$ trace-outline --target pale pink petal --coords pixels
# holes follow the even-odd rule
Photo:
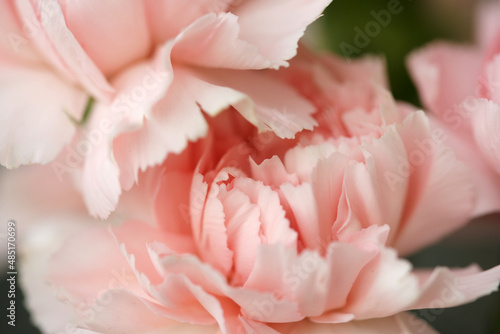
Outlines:
[[[62,289],[59,293],[59,298],[68,298],[75,305],[78,317],[67,325],[91,328],[100,332],[121,333],[132,328],[136,332],[155,330],[172,330],[183,326],[170,319],[168,309],[160,305],[142,292],[137,283],[136,275],[131,270],[123,255],[110,234],[103,228],[87,228],[76,235],[67,239],[63,247],[50,262],[53,268],[53,278],[56,284],[61,284]],[[125,240],[129,249],[133,249],[130,238],[140,235],[144,239],[154,239],[154,233],[159,231],[149,228],[143,224],[128,223],[115,230],[118,236]],[[141,262],[143,266],[145,254],[140,255],[140,251],[131,257],[133,263]],[[92,243],[92,253],[86,252],[82,258],[81,247],[82,242],[87,246]],[[101,262],[102,254],[106,254],[107,261]],[[213,323],[213,318],[208,314],[208,322]],[[65,268],[75,268],[70,271],[63,273]],[[191,326],[193,330],[206,327]],[[152,291],[151,285],[142,285]],[[72,262],[68,257],[79,260]],[[140,295],[134,295],[133,291],[137,291]],[[120,271],[120,265],[124,265]]]
[[[81,198],[81,194],[76,190],[72,182],[60,182],[56,173],[51,164],[42,166],[38,165],[24,166],[14,170],[8,170],[4,168],[0,168],[0,219],[6,222],[11,218],[24,223],[18,225],[18,233],[23,234],[33,228],[41,218],[54,215],[54,202],[61,206],[57,209],[57,214],[62,215],[70,213],[86,215],[87,211]],[[7,238],[3,238],[4,245],[6,245]],[[4,228],[8,227],[5,223]],[[6,259],[7,254],[4,254]]]
[[[389,225],[391,232],[390,239],[395,239],[405,206],[408,188],[408,174],[404,174],[406,152],[403,142],[394,127],[389,127],[384,135],[370,144],[366,143],[362,147],[365,163],[351,164],[346,171],[345,180],[346,196],[349,202],[352,218],[359,222],[364,228],[374,224],[381,226],[385,224]]]
[[[143,171],[148,167],[161,163],[169,153],[179,153],[187,147],[189,141],[194,141],[207,134],[207,125],[198,106],[185,87],[182,80],[183,72],[175,70],[173,82],[169,85],[172,76],[167,72],[152,70],[148,68],[144,74],[143,81],[147,79],[151,83],[155,83],[155,76],[161,75],[157,78],[159,80],[149,96],[144,114],[137,114],[135,105],[139,105],[143,102],[138,95],[137,102],[132,101],[134,88],[138,93],[141,81],[137,80],[130,81],[130,90],[132,94],[126,94],[116,100],[119,105],[131,114],[132,120],[127,122],[134,127],[127,130],[132,132],[123,133],[115,139],[113,149],[121,172],[120,177],[120,182],[125,189],[130,188],[137,179],[137,174],[139,170]],[[147,94],[146,85],[143,89]]]
[[[490,164],[491,167],[497,172],[500,178],[500,105],[499,105],[492,101],[482,99],[480,100],[476,100],[476,108],[472,116],[472,122],[473,132],[477,145],[485,158]]]
[[[318,210],[317,203],[314,196],[314,191],[311,183],[303,183],[297,186],[296,187],[288,183],[281,185],[280,189],[293,214],[298,227],[299,237],[306,248],[315,249],[319,249],[324,245],[323,240],[326,236],[320,234],[318,223]]]
[[[137,179],[138,169],[125,163],[141,157],[129,147],[122,148],[120,140],[116,139],[113,146],[113,139],[121,133],[138,129],[143,125],[145,115],[149,115],[154,105],[163,95],[169,86],[172,79],[171,69],[165,61],[170,51],[170,45],[165,45],[157,51],[156,55],[151,61],[138,64],[124,73],[113,82],[120,92],[111,104],[98,103],[94,106],[86,134],[77,145],[86,146],[88,151],[83,151],[86,158],[83,170],[83,194],[90,213],[105,219],[115,208],[122,188],[129,190]],[[142,146],[142,142],[135,142],[136,146]]]
[[[401,313],[394,316],[377,319],[373,319],[358,321],[352,321],[347,323],[331,324],[320,324],[305,320],[296,324],[288,324],[275,326],[280,332],[284,332],[292,334],[327,334],[331,333],[346,334],[399,334],[403,333],[408,334],[438,334],[429,324],[409,313]]]
[[[293,322],[303,320],[304,316],[300,311],[299,306],[297,302],[287,300],[276,296],[272,293],[261,293],[245,290],[233,291],[231,298],[241,306],[241,314],[245,317],[257,321],[266,323],[267,322],[274,323]]]
[[[193,65],[218,68],[247,69],[263,69],[275,66],[272,61],[260,54],[257,46],[251,44],[240,38],[239,18],[232,13],[222,13],[217,15],[212,13],[204,16],[200,18],[179,34],[175,40],[175,45],[172,52],[172,58],[176,61]]]
[[[302,36],[307,26],[319,17],[331,0],[314,0],[310,1],[304,0],[279,0],[270,2],[266,0],[252,0],[239,3],[233,11],[238,17],[238,22],[241,28],[240,34],[240,38],[258,47],[259,53],[269,60],[274,68],[287,65],[286,60],[290,59],[296,55],[298,41]]]
[[[75,133],[75,123],[70,119],[80,120],[85,108],[87,98],[83,92],[76,88],[65,83],[44,67],[35,66],[31,67],[19,67],[12,64],[0,63],[0,84],[2,88],[0,92],[0,101],[2,108],[0,119],[3,129],[0,133],[0,163],[9,168],[14,168],[24,164],[40,163],[45,164],[51,161],[57,156],[64,146],[70,143]]]
[[[262,181],[265,185],[269,185],[273,188],[279,187],[282,183],[289,183],[293,185],[298,185],[298,177],[294,174],[290,174],[287,172],[283,163],[278,156],[273,156],[272,158],[264,160],[261,164],[257,164],[253,159],[250,160],[250,164],[252,171],[252,177],[256,180]]]
[[[487,65],[485,70],[486,74],[487,82],[486,88],[487,90],[486,97],[498,104],[500,104],[500,54],[496,54],[493,58]],[[499,33],[499,40],[500,38],[500,31]]]
[[[0,22],[3,22],[0,26],[0,58],[4,59],[8,59],[12,61],[23,61],[38,63],[43,63],[43,61],[31,42],[31,37],[30,33],[33,33],[33,26],[23,26],[18,14],[14,1],[9,0],[0,2]]]
[[[363,249],[354,245],[343,243],[333,243],[328,246],[326,257],[327,257],[327,267],[329,270],[325,283],[327,290],[326,302],[324,308],[324,316],[328,315],[327,311],[337,309],[345,306],[348,300],[352,288],[361,271],[376,255],[377,251],[373,249]],[[320,314],[319,317],[314,318],[315,322],[324,317]]]
[[[165,95],[169,89],[174,78],[174,73],[170,59],[170,55],[172,47],[172,43],[166,43],[157,48],[151,58],[137,63],[129,67],[113,79],[113,86],[120,92],[114,98],[111,104],[111,112],[119,116],[120,126],[119,131],[131,131],[140,128],[144,117],[148,118],[152,116],[154,106],[165,97]]]
[[[203,262],[200,258],[195,255],[189,254],[175,254],[164,244],[156,242],[149,245],[148,249],[151,256],[151,260],[159,273],[164,277],[171,275],[182,275],[188,278],[191,283],[203,287],[204,290],[215,295],[223,295],[228,286],[226,277],[214,267],[207,263]],[[168,284],[163,287],[168,289]]]
[[[216,319],[224,324],[223,317],[223,311],[219,301],[216,297],[204,291],[203,288],[192,283],[188,278],[181,274],[167,274],[162,283],[150,288],[151,295],[164,307],[162,311],[164,315],[178,321],[202,324],[212,324],[216,322]]]
[[[498,20],[498,17],[500,13],[500,5],[496,2],[482,2],[478,5],[479,9],[476,14],[476,23],[477,27],[476,32],[476,39],[482,47],[488,47],[495,39],[499,37],[500,29],[500,24]]]
[[[260,235],[262,243],[272,244],[277,243],[281,243],[288,247],[296,247],[297,237],[297,233],[290,228],[290,224],[288,220],[285,216],[286,214],[281,205],[279,195],[269,187],[260,182],[257,182],[249,178],[239,178],[233,181],[233,186],[237,189],[241,190],[249,198],[250,202],[258,207],[260,212],[259,219],[261,226],[261,231]]]
[[[300,312],[298,303],[276,295],[271,292],[257,292],[245,289],[231,289],[228,294],[241,308],[241,314],[245,317],[256,321],[263,322],[279,323],[286,322],[294,322],[304,319],[304,315]]]
[[[245,286],[246,289],[265,291],[272,291],[284,301],[288,300],[298,305],[300,314],[304,316],[313,316],[320,315],[323,311],[328,298],[325,294],[328,290],[328,285],[331,281],[328,279],[330,263],[326,261],[316,252],[306,251],[298,255],[295,249],[291,248],[286,248],[279,244],[274,245],[264,245],[260,247],[255,266]],[[263,301],[257,305],[262,316],[278,312],[277,300],[271,299],[267,302]],[[292,321],[291,318],[287,321]]]
[[[345,314],[341,319],[335,310],[340,309],[345,306],[352,288],[360,272],[367,263],[376,255],[376,251],[363,250],[352,245],[340,243],[331,243],[327,249],[326,260],[322,261],[316,259],[306,252],[301,254],[302,261],[285,272],[287,279],[295,284],[300,283],[294,290],[297,299],[299,300],[302,313],[306,315],[314,321],[323,322],[338,322],[349,321],[353,319],[355,315],[349,314]],[[336,314],[336,319],[332,319],[330,310],[334,310],[332,313]]]
[[[101,333],[117,334],[126,332],[141,333],[148,333],[164,331],[169,332],[178,328],[183,328],[184,325],[163,314],[164,309],[158,305],[133,295],[125,290],[113,290],[107,291],[109,300],[104,303],[92,305],[92,312],[87,319],[80,320],[81,325]],[[207,328],[204,326],[198,326],[190,324],[188,329],[197,330]]]
[[[67,27],[86,53],[106,76],[112,75],[125,66],[148,55],[152,46],[150,39],[148,26],[143,4],[137,1],[127,2],[110,0],[98,1],[61,1],[61,7]],[[119,37],[126,36],[126,38]]]
[[[473,266],[467,268],[459,270],[452,270],[443,267],[439,267],[431,271],[417,272],[420,277],[421,283],[421,294],[418,300],[413,304],[408,307],[408,309],[453,307],[474,301],[495,291],[498,291],[500,280],[500,265],[485,271],[481,271],[479,267]]]
[[[346,313],[338,311],[329,311],[331,312],[326,312],[323,314],[315,317],[311,317],[310,320],[315,322],[317,323],[321,323],[338,324],[351,322],[355,319],[355,315],[351,313]]]
[[[343,58],[333,55],[325,54],[320,57],[320,60],[331,72],[339,82],[351,82],[371,84],[374,83],[383,87],[389,88],[386,65],[386,61],[383,57],[365,56],[358,58],[352,59],[348,62]]]
[[[179,34],[176,39],[176,45],[173,52],[173,58],[187,63],[210,67],[218,67],[240,69],[254,69],[275,68],[288,65],[286,61],[295,55],[299,39],[303,34],[306,27],[319,16],[331,0],[318,0],[306,2],[300,1],[287,2],[279,1],[271,3],[259,0],[240,2],[228,13],[211,13],[199,18]]]
[[[246,331],[248,333],[253,333],[272,334],[277,334],[281,333],[273,329],[264,323],[241,317],[240,319],[243,325],[243,327]]]
[[[390,249],[381,249],[380,253],[376,258],[363,268],[358,277],[351,291],[347,305],[342,311],[354,314],[356,319],[365,319],[389,316],[397,313],[415,302],[419,296],[419,288],[417,279],[411,273],[411,264],[405,260],[398,259],[395,251]]]
[[[203,180],[202,174],[199,174],[194,177],[191,189],[190,204],[190,213],[193,235],[202,259],[226,275],[233,265],[233,253],[228,247],[228,243],[227,230],[225,224],[225,217],[224,208],[221,202],[217,197],[219,193],[218,185],[214,184],[209,187]]]
[[[455,109],[466,97],[474,96],[478,87],[481,61],[481,55],[480,51],[472,48],[442,43],[433,43],[418,51],[411,54],[408,60],[409,71],[416,85],[423,105],[431,111],[437,113],[446,123],[458,128],[463,122],[463,118]]]
[[[213,84],[206,80],[204,80],[203,71],[194,71],[186,67],[176,67],[176,80],[180,81],[182,86],[199,105],[204,112],[213,117],[216,116],[229,107],[234,106],[241,105],[241,108],[250,108],[254,106],[251,99],[243,93],[235,90],[233,88],[222,85]],[[252,118],[251,122],[255,122],[258,120]]]
[[[164,282],[160,285],[151,289],[153,295],[169,308],[165,313],[174,318],[198,323],[202,322],[210,323],[217,319],[222,331],[226,329],[230,332],[236,327],[242,326],[238,318],[239,308],[235,303],[224,297],[225,295],[243,305],[251,305],[258,300],[259,294],[233,289],[228,286],[225,277],[211,266],[202,262],[196,257],[187,255],[179,256],[164,256],[161,249],[160,245],[156,244],[151,247],[153,258],[165,278]],[[222,296],[216,299],[215,295]]]
[[[135,292],[134,298],[140,299],[150,310],[159,315],[180,321],[185,321],[212,325],[215,321],[213,316],[220,317],[220,305],[217,299],[204,291],[202,287],[194,285],[185,275],[177,275],[172,272],[164,272],[165,268],[158,260],[159,251],[167,256],[172,254],[176,261],[180,258],[178,254],[193,252],[195,247],[189,243],[190,239],[162,233],[156,229],[140,223],[128,222],[113,231],[123,253],[127,259],[141,285],[142,290],[126,289],[130,292]],[[136,239],[139,234],[142,240]]]
[[[62,288],[61,296],[65,296],[71,302],[77,304],[82,301],[88,301],[92,303],[99,298],[107,289],[117,289],[125,287],[129,290],[132,285],[138,285],[137,280],[125,258],[116,244],[112,236],[105,228],[93,227],[80,232],[69,237],[58,251],[54,255],[49,264],[49,276],[56,287]],[[82,253],[82,249],[87,250]],[[105,258],[101,254],[106,254]],[[91,243],[92,247],[88,247]]]
[[[463,164],[457,161],[453,152],[442,143],[436,132],[431,132],[427,119],[422,112],[412,114],[400,125],[389,127],[381,138],[362,146],[366,162],[354,165],[346,171],[346,194],[353,219],[365,227],[374,224],[380,225],[387,224],[391,227],[390,244],[394,244],[400,252],[407,254],[435,241],[466,223],[471,213],[474,197],[470,173]],[[443,198],[451,203],[443,207]],[[432,225],[433,233],[426,233]]]
[[[192,84],[186,86],[194,97],[209,114],[213,115],[227,107],[232,106],[251,123],[258,127],[259,131],[272,131],[281,138],[293,138],[297,132],[306,129],[311,131],[317,122],[310,116],[315,110],[313,105],[301,96],[287,84],[275,78],[270,71],[258,71],[205,70],[200,69],[191,73]]]
[[[136,272],[142,276],[145,276],[149,282],[153,284],[161,282],[162,278],[155,267],[150,255],[147,245],[159,242],[168,246],[170,252],[175,253],[195,253],[195,246],[190,238],[182,235],[171,233],[167,233],[157,229],[157,228],[144,223],[133,221],[128,221],[117,227],[111,229],[112,233],[123,252]]]
[[[436,241],[467,223],[471,215],[474,206],[475,194],[470,171],[464,164],[456,159],[455,154],[451,149],[443,144],[440,137],[430,129],[428,120],[421,111],[411,115],[398,127],[398,131],[406,147],[409,164],[409,185],[405,209],[394,246],[403,254],[407,254]],[[434,233],[427,233],[431,228]]]
[[[81,159],[85,158],[83,168],[81,185],[83,198],[90,214],[97,217],[105,218],[115,209],[122,191],[119,181],[120,170],[116,164],[113,154],[110,150],[110,140],[106,135],[111,131],[112,121],[108,113],[108,109],[105,105],[97,104],[93,109],[94,116],[89,123],[89,126],[96,135],[96,138],[92,139],[94,137],[80,138],[76,146],[75,157]]]
[[[300,146],[297,146],[287,151],[284,158],[284,164],[288,172],[296,174],[298,178],[301,182],[309,182],[311,179],[312,171],[318,163],[319,161],[328,157],[338,150],[335,146],[327,142],[319,144],[304,147]]]
[[[234,253],[233,266],[234,273],[231,283],[237,286],[241,285],[245,282],[254,265],[258,247],[262,241],[259,232],[261,228],[261,222],[259,221],[260,211],[258,206],[251,203],[249,198],[241,191],[237,189],[232,189],[225,194],[219,195],[221,201],[224,208],[225,220],[227,230],[228,246]]]
[[[15,2],[21,17],[24,24],[33,27],[34,31],[32,39],[40,53],[63,75],[68,79],[80,84],[91,94],[100,100],[109,101],[115,90],[110,86],[103,74],[87,54],[68,28],[61,8],[56,0],[43,1],[38,0],[31,3],[27,0]]]
[[[338,208],[341,202],[342,195],[344,194],[344,172],[350,161],[342,154],[334,153],[325,159],[320,160],[312,172],[311,181],[315,198],[318,204],[318,217],[319,233],[318,237],[324,248],[332,239],[332,230],[335,222],[338,218]]]
[[[275,321],[279,322],[286,321],[297,321],[303,318],[298,312],[298,305],[285,299],[281,300],[276,299],[271,293],[254,291],[247,289],[235,288],[228,286],[225,277],[211,266],[202,262],[197,258],[193,256],[166,256],[158,258],[158,265],[163,271],[163,275],[180,276],[189,278],[189,282],[197,286],[203,287],[204,291],[209,292],[214,295],[225,296],[231,299],[231,303],[225,298],[219,298],[219,301],[229,315],[234,314],[234,303],[240,306],[243,314],[252,319],[259,321]],[[163,284],[163,296],[169,296],[168,290],[174,288],[168,284]],[[229,323],[234,326],[234,320]]]
[[[192,174],[183,172],[165,172],[161,177],[158,191],[155,197],[155,215],[157,223],[163,228],[170,232],[187,235],[191,233],[191,228],[189,216],[189,201],[190,187],[192,179]]]
[[[303,315],[317,317],[323,314],[326,308],[330,308],[344,306],[353,285],[357,279],[359,273],[364,267],[376,254],[376,250],[365,250],[358,248],[353,245],[337,243],[330,246],[326,261],[317,252],[303,251],[299,256],[294,249],[287,249],[280,245],[260,246],[259,254],[253,271],[245,285],[245,289],[256,289],[260,291],[273,291],[284,299],[297,302]],[[267,308],[262,306],[263,311],[268,309],[268,313],[276,312],[273,303],[267,303]],[[350,270],[346,272],[345,264],[349,264]]]
[[[123,192],[114,214],[109,217],[122,223],[125,219],[132,219],[145,222],[155,222],[162,229],[165,227],[160,222],[155,220],[155,195],[158,190],[158,181],[163,171],[159,168],[150,168],[147,172],[139,174],[139,178],[137,183],[131,190]]]
[[[196,0],[188,2],[173,0],[158,1],[154,0],[145,0],[143,2],[147,15],[147,20],[153,40],[155,44],[162,43],[169,39],[175,38],[183,29],[187,27],[197,19],[206,14],[213,13],[217,14],[226,11],[232,0]]]
[[[307,51],[307,49],[302,49],[298,56],[293,60],[292,65],[289,69],[279,71],[278,75],[298,90],[301,94],[309,99],[320,111],[315,115],[320,125],[320,131],[324,130],[329,136],[354,136],[357,127],[362,128],[364,132],[376,132],[382,122],[380,108],[382,112],[382,118],[387,120],[391,116],[391,120],[400,118],[395,109],[386,107],[386,105],[395,106],[393,99],[384,87],[383,79],[379,78],[377,74],[382,72],[383,66],[372,65],[378,69],[372,69],[371,62],[362,60],[355,64],[346,64],[337,58],[327,56],[319,57]],[[363,116],[365,123],[357,119],[359,116]]]
[[[455,151],[458,159],[467,163],[468,167],[472,170],[473,181],[476,186],[476,203],[472,212],[472,216],[476,217],[496,211],[500,211],[500,179],[490,164],[484,158],[481,151],[478,147],[475,140],[471,134],[465,134],[454,131],[444,125],[443,122],[435,117],[430,117],[431,124],[436,137],[440,138]]]
[[[252,272],[244,286],[247,289],[261,291],[275,291],[277,295],[282,298],[294,301],[299,303],[299,298],[304,298],[308,296],[303,296],[304,285],[310,289],[315,286],[310,284],[319,279],[319,274],[326,269],[326,264],[319,254],[311,251],[307,251],[299,255],[295,249],[285,247],[281,244],[275,244],[273,245],[262,245],[259,247],[258,254],[255,265]],[[324,300],[324,295],[319,301]],[[321,291],[320,287],[317,292]]]
[[[70,304],[61,301],[62,290],[54,290],[53,286],[48,283],[51,258],[64,243],[69,235],[80,232],[86,226],[93,223],[88,217],[71,214],[41,219],[38,215],[36,225],[25,231],[17,231],[23,234],[22,242],[17,245],[23,249],[23,259],[19,264],[19,283],[25,298],[24,304],[30,313],[30,319],[38,328],[48,333],[58,333],[73,327],[71,322],[74,317],[74,311]],[[74,331],[78,334],[82,334],[85,332]],[[21,228],[20,223],[16,227]]]
[[[80,334],[89,334],[95,332],[82,329],[90,327],[100,333],[123,333],[123,331],[146,332],[155,330],[188,332],[193,331],[200,332],[215,333],[217,328],[178,323],[162,315],[163,307],[125,291],[131,289],[135,276],[129,271],[116,269],[121,260],[99,263],[103,253],[109,255],[111,261],[116,258],[118,248],[105,229],[88,227],[93,222],[88,219],[76,216],[62,216],[56,219],[49,219],[40,222],[23,240],[24,259],[22,265],[23,290],[27,297],[28,306],[38,325],[47,332],[68,332]],[[47,275],[51,269],[55,269],[54,275],[57,290],[48,284]],[[92,252],[86,252],[90,257],[81,257],[82,242],[87,247],[90,242],[94,247]],[[76,308],[72,310],[69,304],[57,299],[69,299]],[[64,274],[65,279],[61,282],[63,268],[74,268]],[[77,261],[72,262],[66,255]],[[108,268],[103,267],[107,262]],[[62,246],[63,250],[57,250]],[[112,244],[116,246],[109,248]],[[51,257],[55,251],[55,256]]]
[[[381,227],[374,225],[366,229],[347,235],[342,236],[340,242],[331,243],[328,247],[326,253],[326,267],[328,270],[319,286],[323,285],[324,287],[318,290],[324,295],[326,291],[326,299],[320,303],[320,299],[316,298],[316,303],[311,299],[312,305],[321,304],[324,311],[311,318],[315,322],[335,323],[346,322],[353,320],[355,315],[351,313],[346,313],[341,309],[348,303],[351,290],[363,268],[379,254],[380,248],[386,241],[389,229],[387,226]],[[304,289],[304,295],[308,296],[307,289]]]

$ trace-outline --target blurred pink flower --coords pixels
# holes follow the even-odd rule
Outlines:
[[[139,184],[145,186],[138,197],[151,197],[154,222],[131,218],[127,222],[108,228],[87,226],[67,238],[51,258],[45,269],[59,295],[74,311],[73,323],[97,332],[153,332],[172,325],[172,321],[202,325],[217,325],[222,333],[268,333],[334,329],[340,323],[353,322],[353,327],[342,327],[347,333],[359,325],[354,321],[391,317],[403,311],[412,309],[455,306],[472,301],[497,289],[500,278],[500,266],[482,272],[476,265],[463,269],[413,270],[409,262],[398,257],[398,253],[407,254],[435,241],[466,222],[472,209],[474,196],[469,173],[432,131],[423,113],[395,103],[383,87],[382,64],[374,59],[364,59],[347,65],[332,57],[316,58],[304,52],[293,61],[289,69],[272,74],[277,80],[291,84],[319,110],[315,117],[320,126],[314,131],[304,131],[294,139],[283,140],[270,133],[260,133],[236,113],[225,112],[208,121],[211,129],[207,138],[190,145],[182,154],[169,156],[162,165],[140,174]],[[421,331],[422,323],[415,320],[394,325],[392,317],[378,323],[388,331]],[[117,281],[116,273],[120,274],[124,281]],[[135,186],[127,195],[134,196]]]
[[[291,137],[302,129],[312,129],[314,122],[310,115],[315,110],[290,89],[266,76],[249,71],[287,66],[287,60],[295,55],[298,41],[307,26],[318,17],[331,0],[301,1],[234,0],[160,1],[105,1],[7,0],[0,3],[0,31],[4,37],[0,42],[1,123],[7,127],[0,135],[0,163],[10,168],[33,163],[49,163],[59,156],[52,166],[60,181],[65,174],[82,167],[84,172],[76,175],[90,213],[104,218],[115,208],[122,188],[129,189],[136,180],[138,171],[159,163],[170,153],[182,151],[188,143],[206,135],[207,127],[202,111],[212,116],[232,105],[260,130],[272,130],[282,137]],[[285,108],[296,116],[287,126],[276,129],[267,125],[273,113],[280,114]],[[89,117],[89,121],[80,126],[76,123]]]
[[[500,2],[482,3],[478,11],[477,22],[477,45],[458,45],[446,42],[435,42],[413,53],[408,60],[409,70],[419,91],[422,102],[425,108],[434,113],[433,121],[435,126],[445,132],[446,142],[455,149],[459,157],[473,169],[476,183],[478,187],[478,200],[474,215],[479,215],[500,210],[500,22],[498,18],[500,14]]]

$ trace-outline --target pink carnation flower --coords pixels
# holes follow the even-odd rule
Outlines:
[[[398,257],[398,252],[406,255],[434,241],[465,223],[473,207],[474,194],[469,172],[431,129],[424,113],[395,103],[384,89],[380,62],[369,58],[349,65],[330,57],[316,58],[304,53],[292,62],[290,69],[273,74],[277,80],[291,84],[320,111],[315,116],[319,126],[315,131],[302,133],[294,139],[284,140],[272,134],[260,134],[236,113],[226,112],[209,121],[211,130],[207,138],[191,145],[181,155],[170,155],[161,166],[140,175],[140,188],[134,187],[127,195],[151,202],[152,212],[109,228],[86,226],[66,239],[43,270],[73,312],[71,324],[97,332],[154,332],[184,323],[213,326],[223,333],[296,333],[338,329],[347,331],[372,325],[379,332],[422,332],[431,329],[418,320],[398,313],[412,309],[455,306],[472,301],[497,289],[500,278],[500,266],[482,272],[476,265],[463,269],[413,270],[409,262]],[[42,310],[34,307],[35,318],[45,319]]]
[[[435,126],[442,129],[446,134],[446,141],[456,150],[459,157],[473,169],[478,189],[478,198],[475,214],[479,215],[500,210],[500,24],[498,18],[500,14],[500,4],[493,2],[481,5],[477,19],[477,45],[460,45],[444,42],[435,42],[411,55],[408,62],[410,72],[419,91],[422,102],[426,108],[434,113]]]
[[[249,71],[287,66],[287,60],[295,55],[298,41],[307,26],[318,17],[331,0],[251,1],[212,0],[180,1],[106,1],[6,0],[0,4],[0,31],[3,37],[0,43],[1,123],[7,127],[0,135],[0,163],[10,168],[33,163],[49,163],[59,156],[52,166],[59,179],[78,168],[83,168],[83,173],[76,175],[91,214],[105,218],[116,206],[122,188],[129,189],[136,179],[138,171],[162,162],[169,153],[182,151],[189,142],[204,136],[208,129],[202,112],[212,116],[232,105],[259,129],[275,131],[280,137],[291,137],[301,129],[312,129],[314,122],[310,115],[315,110],[289,89],[268,77]],[[298,117],[285,128],[276,129],[268,126],[271,115],[285,109]]]

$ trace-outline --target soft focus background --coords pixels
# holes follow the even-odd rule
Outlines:
[[[381,55],[386,58],[392,91],[396,99],[419,105],[417,94],[406,72],[405,59],[409,52],[435,39],[444,39],[462,42],[471,41],[474,35],[473,24],[474,11],[476,0],[334,0],[322,18],[309,29],[306,43],[320,51],[332,51],[340,55],[356,57],[368,53]],[[500,263],[500,215],[491,215],[477,220],[464,229],[450,236],[441,242],[411,257],[412,262],[416,267],[449,266],[466,266],[474,262],[487,269]],[[495,293],[472,304],[447,310],[417,311],[416,314],[426,320],[441,333],[500,333],[500,293]],[[30,324],[28,313],[20,307],[23,301],[22,295],[16,294],[17,313],[15,330],[8,326],[4,314],[0,323],[0,333],[12,333],[35,334],[40,332]],[[358,35],[360,30],[364,32],[367,26],[376,21],[373,14],[399,3],[398,8],[402,8],[398,14],[392,14],[385,27],[380,25],[379,31],[373,29],[367,40],[360,42]],[[0,285],[1,296],[6,295],[9,288],[4,275]],[[7,307],[7,298],[2,297],[0,306],[4,311]],[[0,183],[7,172],[3,168],[0,172]],[[5,238],[4,231],[0,231],[0,237]],[[6,227],[6,220],[1,226]],[[14,219],[20,217],[8,217]]]
[[[474,21],[475,9],[480,0],[334,0],[325,12],[325,16],[316,22],[309,32],[309,44],[318,50],[331,51],[344,56],[356,57],[366,54],[376,54],[386,57],[392,92],[396,99],[419,105],[416,91],[412,84],[405,67],[405,58],[412,51],[436,39],[464,42],[472,41],[474,37]],[[380,12],[389,8],[397,8],[399,12],[391,15],[387,21],[383,19],[385,27],[380,24],[375,17]],[[361,30],[368,37],[366,41],[359,37]],[[376,26],[381,27],[377,31]]]

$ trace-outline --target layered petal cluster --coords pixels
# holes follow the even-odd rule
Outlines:
[[[211,130],[207,138],[191,145],[179,155],[170,155],[160,166],[140,175],[140,183],[148,185],[140,195],[151,197],[154,218],[150,221],[135,218],[108,228],[89,225],[68,237],[50,259],[46,274],[65,302],[74,312],[71,324],[87,330],[110,333],[154,333],[182,323],[217,327],[221,333],[293,333],[335,330],[348,333],[371,325],[383,332],[433,332],[418,320],[398,313],[413,309],[455,306],[472,301],[497,289],[500,278],[500,265],[485,272],[474,266],[458,270],[443,268],[415,271],[409,262],[398,257],[398,253],[407,254],[427,245],[465,223],[474,205],[474,195],[470,173],[432,130],[424,113],[395,103],[385,89],[379,61],[366,58],[350,65],[330,57],[315,58],[305,52],[293,61],[289,69],[270,74],[278,82],[286,83],[318,110],[314,117],[319,126],[313,131],[304,131],[293,139],[284,140],[273,134],[260,133],[240,116],[229,110],[208,121]]]
[[[169,296],[181,298],[175,302],[186,301],[182,305],[182,311],[188,312],[183,316],[170,317],[171,308],[178,305],[169,304],[167,310],[156,301],[143,292],[138,292],[142,289],[140,282],[110,233],[97,226],[95,221],[73,215],[42,222],[28,232],[22,265],[23,275],[21,279],[33,320],[44,333],[73,333],[80,334],[103,333],[208,333],[218,334],[226,332],[247,333],[324,333],[333,331],[343,334],[374,333],[378,334],[393,333],[417,333],[432,334],[436,333],[430,325],[408,313],[402,313],[389,317],[345,322],[336,324],[316,322],[307,319],[291,323],[263,324],[241,316],[241,322],[228,325],[222,328],[218,325],[196,324],[203,318],[210,319],[210,316],[188,291],[178,290]],[[263,295],[270,298],[261,299],[252,307],[259,313],[265,314],[277,306],[272,304],[275,299],[268,294],[253,293],[253,296]],[[49,272],[57,284],[74,280],[80,283],[79,287],[72,284],[63,288],[55,289],[45,283]],[[447,283],[443,298],[460,298],[461,294],[454,289],[453,283]],[[251,297],[251,293],[244,293],[241,288],[237,289],[227,287],[223,290],[233,290],[233,294],[241,294],[243,298]],[[62,255],[58,250],[70,251],[69,244],[76,242],[70,248],[77,253]],[[67,268],[75,271],[66,271],[62,268],[56,268],[57,264],[65,265],[72,264]],[[220,274],[212,273],[215,278],[215,283],[220,287]],[[185,263],[184,270],[190,266],[188,257],[184,257],[181,262]],[[88,249],[88,237],[92,238],[93,247]],[[300,275],[308,274],[306,267],[300,267],[303,271]],[[217,309],[217,304],[210,306],[202,302],[207,307]],[[190,321],[177,321],[190,316]],[[103,251],[108,255],[103,262]],[[211,270],[202,266],[199,270]],[[226,299],[225,311],[229,304]],[[202,275],[197,281],[206,278]],[[220,296],[211,300],[220,300]],[[207,319],[207,323],[216,322]],[[148,227],[145,232],[152,232]],[[190,308],[187,303],[194,303]],[[308,269],[312,263],[306,264]],[[185,282],[189,279],[179,279]]]
[[[334,221],[335,231],[349,230],[351,226],[364,227],[388,224],[391,228],[390,243],[406,254],[419,249],[460,227],[468,221],[475,201],[475,193],[470,172],[465,165],[457,160],[453,151],[442,142],[446,135],[441,129],[432,128],[425,114],[403,103],[396,103],[386,89],[385,69],[382,60],[367,58],[348,63],[332,56],[315,57],[304,53],[294,59],[290,68],[282,71],[282,78],[293,85],[320,110],[314,115],[319,125],[314,131],[304,131],[299,134],[298,139],[280,158],[273,157],[264,162],[260,156],[252,165],[253,177],[279,190],[281,195],[302,204],[294,214],[298,217],[297,224],[312,233],[307,222],[313,219],[316,225],[328,229]],[[315,237],[327,238],[323,231],[316,231]],[[324,202],[337,204],[325,207]],[[303,198],[311,198],[310,205]],[[459,207],[450,204],[461,202]]]
[[[122,189],[129,189],[136,180],[138,171],[162,162],[168,154],[181,152],[188,143],[206,135],[207,125],[204,115],[213,116],[231,106],[262,131],[272,130],[281,137],[293,137],[298,130],[311,129],[315,123],[310,115],[315,109],[285,85],[258,71],[288,66],[287,61],[295,55],[298,41],[307,26],[318,17],[331,0],[280,0],[271,2],[264,0],[198,0],[187,2],[172,0],[115,1],[7,0],[0,3],[0,79],[1,122],[7,129],[0,134],[0,163],[9,168],[32,163],[52,163],[53,170],[61,181],[67,174],[75,174],[91,215],[105,217],[115,208]],[[268,124],[272,114],[282,115],[288,126],[277,129]],[[282,113],[284,109],[296,116],[292,122]]]
[[[479,215],[500,210],[500,25],[498,19],[500,12],[500,3],[491,2],[480,7],[477,17],[477,45],[459,45],[446,42],[435,42],[413,53],[408,60],[409,70],[418,89],[422,103],[430,111],[434,112],[435,126],[446,132],[446,141],[456,150],[459,157],[473,168],[479,195],[475,214]]]

